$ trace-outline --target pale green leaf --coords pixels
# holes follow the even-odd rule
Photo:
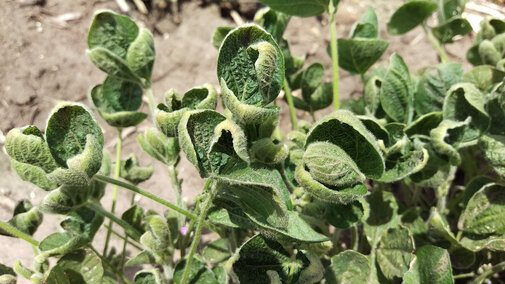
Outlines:
[[[444,249],[430,245],[419,248],[416,252],[416,258],[408,271],[405,275],[403,281],[404,284],[423,284],[427,283],[438,284],[450,284],[454,283],[450,258],[449,253]]]
[[[325,275],[326,283],[331,284],[337,284],[335,283],[344,284],[365,283],[368,281],[369,275],[371,272],[370,266],[368,258],[358,252],[350,250],[348,250],[338,254],[331,259],[331,265],[327,269]]]
[[[380,238],[379,245],[377,252],[377,262],[381,270],[388,279],[392,279],[395,277],[401,278],[408,270],[411,263],[414,258],[414,240],[411,234],[407,228],[401,226],[397,228],[391,228],[384,232]]]

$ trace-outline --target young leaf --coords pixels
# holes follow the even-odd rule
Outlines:
[[[35,207],[27,200],[24,199],[17,202],[13,213],[13,217],[7,222],[16,228],[21,231],[29,235],[33,235],[39,226],[42,222],[43,218],[42,214],[37,207]],[[10,234],[0,229],[0,235],[12,236]]]
[[[377,262],[385,276],[389,279],[393,279],[395,277],[402,277],[408,270],[411,263],[414,258],[414,240],[411,234],[407,228],[401,226],[397,228],[390,228],[382,234],[377,251]]]
[[[147,114],[136,111],[140,108],[142,101],[142,89],[138,84],[125,81],[111,77],[107,77],[103,84],[95,86],[90,93],[90,100],[104,120],[110,125],[116,127],[128,127],[137,125],[147,117]]]
[[[0,283],[5,284],[15,284],[17,283],[17,279],[16,274],[13,269],[9,267],[2,264],[0,264]]]
[[[478,66],[463,75],[462,80],[464,82],[472,83],[476,87],[480,90],[486,92],[490,90],[494,84],[502,81],[505,75],[505,73],[497,69],[492,66],[485,65],[483,66]]]
[[[89,186],[80,186],[64,185],[46,195],[39,205],[40,210],[47,213],[58,214],[66,214],[84,205],[88,200],[90,196],[91,192]]]
[[[461,162],[461,157],[458,151],[459,148],[464,136],[466,128],[467,128],[471,120],[470,116],[464,121],[460,122],[449,120],[444,120],[435,128],[430,131],[431,140],[431,144],[434,150],[453,165],[459,165]]]
[[[148,167],[140,167],[137,158],[135,154],[131,154],[126,160],[121,160],[121,165],[120,176],[133,184],[137,184],[141,182],[145,181],[151,177],[154,171],[154,169],[152,165]]]
[[[453,43],[453,38],[459,35],[463,36],[469,33],[473,30],[470,24],[466,19],[459,17],[455,17],[437,26],[432,28],[433,35],[437,38],[440,43],[444,44]]]
[[[475,193],[469,201],[464,211],[461,215],[458,224],[459,229],[469,234],[480,235],[497,235],[505,233],[505,223],[499,218],[495,218],[495,216],[501,216],[505,211],[505,206],[503,205],[505,201],[504,187],[494,183],[483,186],[479,191]]]
[[[277,143],[273,141],[269,138],[264,138],[254,142],[249,151],[251,155],[256,161],[269,165],[273,165],[283,163],[286,158],[287,158],[289,153],[288,146],[282,143]]]
[[[166,219],[161,216],[157,215],[150,215],[145,218],[146,226],[146,232],[142,235],[140,239],[140,243],[154,256],[156,263],[164,265],[164,264],[168,264],[173,253],[173,247],[170,246],[171,242],[170,237],[170,229],[167,223]]]
[[[87,42],[89,49],[87,52],[89,58],[96,66],[113,77],[114,77],[140,84],[145,87],[149,87],[154,59],[155,52],[153,38],[150,32],[144,29],[139,29],[137,25],[128,17],[117,14],[111,11],[103,10],[95,13],[89,30]]]
[[[398,35],[406,33],[413,29],[417,26],[421,24],[430,17],[430,15],[436,11],[438,7],[437,4],[431,1],[423,0],[415,0],[407,2],[397,9],[391,17],[387,25],[388,32],[394,35]]]
[[[134,280],[136,284],[162,284],[163,282],[161,274],[159,270],[155,268],[153,269],[145,269],[137,272],[134,277]]]
[[[256,12],[254,17],[254,21],[263,27],[268,33],[272,35],[276,42],[280,43],[282,37],[291,17],[288,15],[281,12],[275,11],[268,7],[264,7]]]
[[[177,138],[169,137],[159,133],[156,129],[150,128],[143,133],[138,135],[137,139],[142,149],[152,157],[165,164],[171,166],[176,166],[178,163],[180,158],[179,154],[180,150],[179,144]]]
[[[408,69],[403,60],[398,54],[395,53],[390,57],[389,66],[381,85],[380,94],[380,100],[382,108],[390,118],[391,117],[394,121],[406,123],[412,119],[414,109],[413,100],[414,91],[412,81]],[[413,3],[418,1],[412,1],[407,3]]]
[[[310,17],[319,15],[328,10],[329,0],[293,0],[288,3],[282,0],[259,0],[264,4],[269,6],[273,9],[291,15],[302,17]],[[339,1],[332,0],[337,7]]]
[[[422,135],[429,136],[431,130],[435,128],[442,122],[443,118],[442,112],[431,112],[421,116],[409,125],[404,129],[405,133],[410,137],[414,135]]]
[[[396,154],[390,155],[386,157],[386,169],[384,174],[381,178],[376,180],[383,182],[392,182],[400,180],[405,178],[422,170],[426,165],[428,161],[429,157],[428,151],[420,146],[414,146],[404,154],[399,157],[394,157],[398,155]]]
[[[450,258],[449,253],[444,249],[430,245],[419,248],[416,252],[416,257],[408,272],[404,275],[403,284],[419,284],[424,283],[445,284],[454,283]]]
[[[366,283],[368,280],[370,272],[370,267],[369,260],[363,255],[357,252],[351,250],[347,250],[338,254],[331,259],[331,265],[327,269],[325,275],[326,283],[332,284],[335,283],[347,284],[358,283]]]
[[[379,29],[377,16],[373,8],[369,8],[353,26],[350,33],[350,38],[377,38],[379,34]]]
[[[82,207],[67,215],[60,223],[60,226],[68,233],[86,238],[88,241],[92,241],[97,231],[98,231],[104,220],[104,217],[93,210],[87,207]]]
[[[41,251],[37,258],[40,259],[45,259],[52,256],[62,256],[75,250],[85,245],[88,241],[83,237],[78,236],[74,236],[68,233],[64,232],[65,233],[54,233],[48,236],[43,240],[40,243],[38,247]]]
[[[254,105],[265,106],[274,100],[278,95],[282,87],[284,79],[284,61],[281,50],[270,34],[258,26],[249,24],[237,28],[229,33],[224,40],[220,49],[217,66],[218,74],[218,78],[225,81],[227,86],[235,95],[240,102],[250,105]]]
[[[235,28],[234,26],[218,26],[214,32],[212,39],[212,43],[215,48],[219,50],[222,43],[227,34]]]

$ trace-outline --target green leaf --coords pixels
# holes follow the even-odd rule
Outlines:
[[[267,271],[271,270],[275,271],[284,283],[290,278],[295,283],[298,279],[301,271],[309,265],[309,261],[303,253],[299,251],[292,259],[287,251],[276,241],[265,238],[260,235],[256,235],[250,239],[239,248],[239,259],[233,265],[233,270],[241,283],[270,283]],[[295,272],[289,277],[290,268]]]
[[[254,142],[249,151],[253,159],[261,163],[269,165],[273,165],[283,163],[288,156],[289,152],[287,145],[279,142],[276,142],[269,138],[264,138]]]
[[[151,252],[147,251],[143,251],[141,252],[135,256],[129,259],[125,264],[126,267],[131,267],[140,266],[146,264],[155,264],[156,262],[155,258]]]
[[[496,236],[491,236],[486,238],[482,238],[482,236],[476,236],[475,239],[470,236],[463,236],[459,243],[465,248],[473,252],[478,252],[484,250],[488,250],[496,252],[501,252],[505,250],[505,235],[500,235]]]
[[[397,216],[398,205],[395,198],[392,193],[378,190],[375,190],[366,198],[370,206],[370,212],[369,216],[364,224],[364,231],[368,241],[372,248],[375,248],[378,244],[381,236],[388,228],[393,227],[398,223],[398,214]]]
[[[217,66],[218,74],[218,78],[225,81],[227,86],[235,95],[240,102],[251,105],[265,106],[274,100],[278,95],[282,87],[284,79],[284,61],[281,50],[271,35],[257,25],[249,24],[237,28],[230,32],[224,40],[220,49]]]
[[[397,158],[396,154],[386,157],[386,169],[384,175],[376,181],[385,182],[394,182],[405,178],[422,170],[426,165],[429,159],[429,155],[427,150],[419,146],[415,146],[404,154]]]
[[[328,10],[329,0],[293,0],[288,3],[282,0],[259,0],[264,4],[269,6],[273,9],[290,15],[302,17],[310,17],[319,15]],[[335,6],[340,2],[336,0],[337,4]]]
[[[484,176],[476,176],[470,180],[466,185],[463,194],[462,203],[465,208],[467,204],[471,197],[484,186],[488,184],[495,182],[493,181],[495,180],[490,177]]]
[[[89,241],[84,237],[78,236],[74,236],[71,234],[66,232],[64,233],[54,233],[48,236],[43,240],[40,243],[38,247],[41,251],[37,258],[40,259],[45,259],[52,256],[62,256],[75,250],[85,245]]]
[[[412,0],[414,1],[409,1],[404,4],[395,11],[391,17],[387,25],[388,32],[394,35],[398,35],[406,33],[413,29],[422,23],[429,18],[431,14],[437,10],[438,6],[437,4],[431,1],[421,0]]]
[[[435,128],[442,122],[443,118],[442,112],[431,112],[421,116],[418,118],[404,129],[405,133],[410,137],[414,135],[422,135],[429,136],[431,130]]]
[[[140,232],[144,232],[145,231],[144,222],[143,224],[144,214],[144,209],[138,205],[134,205],[128,209],[121,215],[121,219],[125,221],[138,231]]]
[[[474,85],[467,83],[461,83],[453,86],[448,92],[444,103],[443,114],[444,119],[447,119],[457,121],[464,121],[469,117],[471,117],[470,127],[465,130],[464,137],[462,138],[462,142],[469,142],[478,138],[482,133],[488,129],[490,121],[489,115],[485,109],[486,98]]]
[[[449,225],[444,217],[433,207],[431,210],[431,213],[428,222],[430,233],[433,233],[445,239],[451,243],[451,245],[456,245],[454,246],[459,247],[458,241],[452,232]]]
[[[63,185],[59,188],[50,192],[50,193],[46,195],[39,205],[40,210],[46,213],[59,214],[66,214],[84,205],[88,200],[91,194],[90,185],[84,187],[82,186]]]
[[[96,66],[107,73],[111,76],[120,78],[129,81],[139,83],[146,87],[150,85],[151,76],[154,59],[154,44],[152,34],[148,31],[144,29],[139,29],[137,25],[128,17],[117,14],[111,11],[102,10],[95,13],[89,30],[87,42],[89,49],[87,52],[90,59]]]
[[[481,61],[483,64],[487,64],[492,66],[496,66],[496,65],[502,58],[502,56],[495,46],[492,42],[488,40],[484,40],[479,44],[478,51]]]
[[[124,127],[135,126],[144,120],[147,116],[147,114],[136,111],[140,108],[142,101],[142,89],[138,84],[125,81],[111,77],[107,77],[103,84],[95,86],[90,93],[90,100],[104,120],[110,125],[116,127]]]
[[[465,8],[466,0],[439,0],[439,7],[438,16],[439,22],[445,22],[455,17],[456,17],[460,16],[463,12]]]
[[[480,144],[479,142],[480,147],[484,150],[484,156],[489,163],[493,168],[496,173],[502,177],[505,177],[505,136],[491,135],[485,135],[480,138]]]
[[[156,269],[145,269],[137,272],[134,277],[134,282],[137,284],[162,284],[163,282],[161,274],[159,270],[155,268]]]
[[[212,39],[212,43],[215,48],[219,50],[219,49],[227,34],[235,28],[234,26],[218,26],[214,32]]]
[[[326,283],[330,284],[337,283],[344,284],[361,283],[365,283],[368,281],[369,275],[371,272],[369,261],[367,257],[357,252],[351,250],[347,250],[331,258],[331,265],[327,269],[325,275]]]
[[[474,84],[479,90],[484,91],[488,91],[494,84],[502,81],[505,75],[505,73],[491,66],[484,65],[482,66],[478,66],[463,75],[462,81]]]
[[[419,248],[416,252],[416,258],[414,262],[410,267],[409,271],[405,275],[403,281],[404,284],[420,284],[424,283],[443,284],[447,284],[454,283],[450,258],[449,253],[444,249],[430,245]]]
[[[431,140],[431,144],[434,150],[453,165],[459,165],[461,162],[461,157],[458,151],[459,148],[464,136],[466,128],[467,128],[471,120],[470,116],[469,118],[462,122],[460,122],[449,120],[444,120],[435,128],[430,131]],[[437,166],[440,163],[436,162],[433,165]]]
[[[414,257],[414,240],[411,234],[407,228],[401,226],[397,228],[390,228],[381,235],[377,252],[377,262],[381,270],[388,279],[392,279],[395,277],[402,277],[407,272]]]
[[[209,209],[208,218],[213,223],[233,228],[255,229],[256,228],[255,224],[242,210],[239,205],[229,202],[225,199],[221,199],[217,196],[213,201],[214,206]]]
[[[456,63],[449,63],[447,64],[440,64],[432,67],[428,67],[422,74],[420,79],[417,84],[415,95],[415,109],[418,115],[421,115],[436,111],[441,111],[447,91],[454,85],[462,80],[463,72],[462,64]]]
[[[205,265],[205,263],[198,258],[194,258],[191,264],[189,275],[187,283],[202,284],[218,284],[216,277],[212,270]],[[180,284],[182,280],[186,265],[186,260],[184,259],[179,262],[175,267],[173,280],[176,284]]]
[[[126,160],[121,160],[120,176],[133,184],[137,184],[141,182],[145,181],[151,177],[154,171],[153,165],[146,167],[140,167],[137,158],[135,154],[131,154]]]
[[[378,141],[381,140],[384,145],[389,145],[389,139],[390,139],[388,130],[384,127],[383,123],[372,116],[368,116],[362,115],[357,117],[360,119],[360,120],[365,126],[375,137]]]
[[[407,67],[403,60],[398,54],[395,53],[390,57],[389,66],[382,83],[379,96],[382,108],[386,113],[390,117],[395,121],[405,123],[411,120],[414,111],[413,100],[414,90],[411,78]],[[418,1],[412,1],[407,3],[412,3]]]
[[[342,38],[338,39],[338,46],[339,66],[344,69],[352,73],[359,74],[365,74],[372,65],[379,60],[389,46],[389,42],[385,40],[372,38],[363,38],[358,38],[344,39]]]
[[[140,243],[154,256],[156,263],[162,264],[162,265],[170,263],[170,260],[173,253],[173,247],[171,247],[171,236],[170,229],[166,220],[164,217],[157,215],[150,215],[145,218],[147,228],[145,233],[140,237]]]
[[[72,277],[66,273],[65,273],[64,269],[60,266],[56,265],[51,270],[46,278],[44,283],[51,284],[69,284],[73,283],[71,281]]]
[[[208,263],[213,264],[218,264],[226,260],[231,256],[230,249],[230,242],[226,239],[221,238],[207,244],[204,248],[202,252],[202,256]]]
[[[303,99],[310,104],[310,98],[311,94],[315,92],[319,85],[323,82],[324,76],[324,68],[322,64],[316,62],[312,64],[303,72],[301,86]]]
[[[311,143],[319,141],[326,141],[340,147],[356,164],[361,172],[366,176],[372,178],[377,178],[383,175],[384,169],[384,163],[380,149],[374,137],[366,128],[357,117],[348,111],[339,110],[325,117],[315,124],[308,134],[305,146],[307,148]]]
[[[458,227],[461,230],[465,233],[477,235],[482,235],[486,236],[494,234],[496,235],[505,233],[505,222],[495,216],[500,216],[505,213],[505,193],[505,187],[492,183],[483,186],[480,190],[475,193],[469,201],[464,211],[459,218]]]
[[[359,169],[355,162],[346,153],[342,148],[331,143],[325,142],[314,142],[309,145],[306,150],[303,157],[304,164],[309,170],[311,176],[317,181],[323,184],[336,187],[337,189],[341,189],[353,186],[358,183],[363,183],[366,179],[363,173]]]
[[[42,222],[44,217],[37,207],[33,207],[33,206],[28,200],[22,199],[16,203],[12,218],[7,222],[12,226],[16,228],[24,233],[29,235],[33,235]],[[8,233],[0,229],[0,235],[13,236]]]
[[[355,24],[354,24],[350,33],[350,38],[377,38],[379,34],[379,29],[377,16],[373,8],[369,8]]]
[[[264,7],[256,12],[254,18],[254,22],[262,26],[268,33],[272,35],[275,40],[279,43],[282,39],[282,37],[291,17],[288,15],[281,12],[275,11],[268,7]]]
[[[63,168],[72,167],[68,164],[75,161],[83,171],[90,177],[94,175],[100,168],[102,157],[102,149],[97,153],[93,152],[87,153],[89,157],[79,157],[88,149],[89,140],[93,139],[99,144],[100,148],[103,147],[103,134],[95,119],[87,108],[81,104],[64,102],[58,104],[51,113],[47,122],[46,131],[46,137],[50,152],[55,160]]]
[[[161,134],[153,128],[150,128],[143,133],[138,135],[137,139],[142,149],[152,157],[165,164],[171,166],[175,166],[178,164],[180,157],[179,155],[180,151],[179,143],[177,138],[169,137],[164,136],[166,135]]]
[[[104,220],[104,217],[93,210],[87,207],[82,207],[67,215],[60,223],[60,226],[67,232],[74,235],[86,238],[88,241],[92,241],[97,231],[98,231]]]
[[[57,261],[57,265],[62,269],[69,279],[70,283],[101,283],[103,277],[104,271],[101,260],[94,252],[89,249],[81,249],[83,250],[78,250],[65,255]]]
[[[17,279],[16,274],[13,269],[9,267],[2,264],[0,264],[0,283],[3,284],[15,284],[17,283]]]
[[[368,218],[369,210],[368,204],[362,199],[359,199],[348,204],[336,204],[328,203],[326,207],[325,213],[325,217],[328,223],[340,229],[345,229],[350,227],[356,224],[364,221]]]
[[[363,95],[363,99],[365,104],[365,108],[368,113],[375,115],[379,108],[382,110],[380,106],[380,89],[382,85],[383,78],[375,75],[370,75],[366,81],[364,86]]]
[[[459,17],[455,17],[437,26],[432,28],[433,35],[437,38],[440,43],[444,44],[453,43],[453,38],[459,35],[463,36],[469,33],[473,30],[470,24],[466,19]]]

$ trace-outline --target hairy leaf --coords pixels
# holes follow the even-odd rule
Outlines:
[[[92,250],[88,249],[82,249],[67,254],[58,260],[57,265],[62,269],[65,274],[69,279],[70,283],[101,283],[103,277],[104,271],[101,260]]]
[[[341,229],[345,229],[350,227],[355,224],[365,221],[368,217],[369,212],[369,208],[368,204],[363,199],[359,199],[348,204],[336,204],[328,203],[326,207],[325,213],[325,217],[328,222],[329,223],[337,228]]]
[[[279,43],[282,39],[282,37],[290,19],[290,16],[281,12],[275,11],[268,7],[266,7],[257,11],[254,17],[254,21],[263,27],[268,33],[272,35],[275,40]]]
[[[401,226],[397,228],[391,228],[384,232],[380,239],[379,246],[377,250],[377,262],[385,276],[389,279],[393,279],[395,277],[402,277],[408,271],[410,264],[414,258],[414,254],[413,253],[415,248],[414,244],[414,240],[411,234],[407,228]]]
[[[198,258],[192,260],[187,283],[202,284],[218,284],[216,276],[209,267],[206,266],[205,263]],[[174,283],[180,284],[182,280],[186,265],[187,260],[183,259],[175,266],[174,275]]]
[[[226,239],[221,238],[207,244],[202,252],[202,257],[208,262],[212,264],[219,264],[227,259],[231,256],[229,248],[230,248],[230,242]]]
[[[159,270],[155,268],[153,269],[145,269],[137,272],[134,276],[134,280],[136,284],[161,284],[163,283],[162,276]]]
[[[325,275],[326,283],[338,283],[343,284],[362,283],[366,283],[369,277],[370,272],[370,265],[368,259],[363,255],[357,252],[351,250],[347,250],[338,254],[331,259],[331,265],[327,269]]]
[[[505,136],[491,135],[485,135],[480,138],[480,142],[479,144],[484,151],[484,156],[493,168],[497,174],[503,177],[505,176]]]
[[[450,258],[449,253],[444,249],[430,245],[419,248],[416,252],[416,257],[408,272],[404,275],[403,284],[420,284],[424,283],[445,284],[454,283]]]
[[[154,128],[150,128],[143,133],[138,135],[137,139],[142,149],[152,157],[165,164],[171,166],[175,166],[178,164],[180,156],[179,155],[180,150],[179,143],[177,138],[169,137],[159,133]]]
[[[122,160],[121,163],[120,176],[133,184],[137,184],[144,181],[148,179],[152,176],[154,169],[152,165],[148,167],[140,167],[137,158],[135,154],[131,154],[126,160]]]

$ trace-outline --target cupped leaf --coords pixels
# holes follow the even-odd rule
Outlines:
[[[430,17],[430,15],[436,11],[438,7],[437,4],[431,1],[423,0],[412,0],[414,1],[409,1],[404,4],[395,11],[391,17],[387,25],[388,32],[394,35],[398,35],[403,34],[408,32],[416,27],[421,24]]]
[[[219,50],[220,47],[223,41],[227,34],[235,28],[234,26],[218,26],[214,32],[213,36],[212,37],[212,43],[215,48]]]
[[[411,234],[407,228],[401,226],[397,228],[391,228],[384,232],[380,239],[377,251],[377,261],[383,273],[388,279],[392,279],[395,277],[402,277],[409,269],[411,263],[414,258],[414,240]]]
[[[42,214],[37,207],[35,207],[27,200],[24,199],[17,202],[13,213],[13,217],[7,222],[16,228],[21,231],[29,235],[33,235],[39,226],[42,222],[43,218]],[[10,236],[10,234],[0,229],[0,234]]]
[[[166,137],[165,135],[161,134],[154,128],[150,128],[143,133],[138,135],[137,139],[142,149],[152,157],[163,163],[167,165],[175,166],[179,162],[180,154],[179,156],[180,150],[178,139],[173,137]]]
[[[489,163],[497,174],[504,178],[505,174],[505,136],[493,135],[485,135],[480,138],[479,146],[484,150],[484,156]]]
[[[289,152],[287,144],[279,143],[274,142],[271,138],[264,138],[254,142],[250,149],[251,156],[257,161],[261,163],[272,165],[278,164],[283,162],[288,156]]]
[[[464,137],[462,138],[462,142],[469,142],[478,138],[481,134],[489,128],[490,119],[485,107],[486,98],[474,85],[467,83],[461,83],[455,85],[450,89],[444,102],[443,113],[443,118],[455,121],[464,121],[469,117],[471,117],[470,127],[465,130]]]
[[[459,165],[461,162],[461,157],[458,151],[464,136],[465,131],[470,123],[471,119],[470,117],[461,122],[449,120],[444,120],[435,128],[430,131],[431,143],[434,150],[443,157],[447,159],[452,165]]]
[[[161,284],[163,283],[162,279],[162,275],[158,269],[154,268],[155,269],[145,269],[137,272],[134,276],[134,280],[136,284]]]
[[[48,119],[46,129],[46,137],[50,152],[55,160],[60,166],[66,168],[71,166],[67,163],[73,160],[72,159],[86,151],[86,147],[90,140],[94,139],[101,148],[104,141],[102,131],[95,119],[87,108],[81,104],[64,102],[58,104],[53,110]],[[90,165],[80,165],[86,168],[84,172],[91,176],[99,170],[101,163],[102,150],[100,148],[100,154],[95,157],[83,157],[80,159],[89,160]],[[88,138],[90,136],[93,138]]]
[[[326,283],[339,283],[344,284],[361,283],[365,283],[368,281],[371,271],[369,261],[367,257],[355,251],[348,250],[338,254],[331,259],[331,265],[327,269],[325,275]]]
[[[490,90],[494,84],[502,81],[505,75],[505,72],[498,70],[492,66],[484,65],[482,66],[478,66],[463,75],[462,81],[474,84],[478,89],[485,92]]]
[[[403,283],[406,284],[420,284],[424,283],[445,284],[454,283],[450,258],[449,253],[444,249],[430,245],[419,248],[416,252],[416,257],[409,270],[404,276]]]
[[[16,274],[13,269],[9,267],[2,264],[0,264],[0,283],[5,284],[15,284],[17,283],[17,279]]]
[[[70,234],[80,236],[85,238],[89,241],[93,240],[96,233],[98,231],[104,220],[104,217],[93,210],[87,207],[82,207],[67,215],[61,222],[60,225],[64,230]]]
[[[442,122],[443,118],[442,112],[431,112],[421,116],[418,118],[405,128],[405,132],[410,138],[414,135],[420,135],[429,136],[431,130],[435,128]]]
[[[60,233],[54,233],[48,236],[40,242],[38,248],[40,249],[40,253],[37,257],[37,259],[45,259],[52,256],[62,256],[75,250],[81,247],[86,244],[90,240],[86,240],[86,238],[77,235],[73,235],[66,232]]]
[[[412,80],[410,76],[408,68],[402,58],[398,54],[394,53],[390,58],[389,62],[389,66],[382,82],[379,96],[382,108],[388,116],[392,118],[394,121],[406,123],[412,119],[414,108],[413,102],[414,90]],[[406,4],[410,3],[418,1],[412,1]]]
[[[420,79],[417,84],[415,95],[415,109],[418,115],[426,114],[435,111],[441,111],[447,91],[454,85],[462,80],[463,72],[464,72],[461,64],[457,63],[450,63],[446,64],[440,64],[436,66],[427,68],[422,74]]]
[[[82,249],[64,255],[63,257],[59,259],[56,265],[60,267],[68,278],[71,283],[101,283],[103,277],[104,271],[101,260],[92,250],[88,249]]]
[[[308,134],[305,145],[306,149],[312,143],[320,141],[326,141],[339,147],[355,162],[359,169],[365,176],[373,178],[379,178],[384,173],[384,161],[379,147],[373,135],[370,133],[359,119],[349,111],[340,110],[334,112],[322,119],[316,124],[313,127]]]
[[[324,68],[322,64],[318,63],[313,63],[303,71],[301,85],[303,100],[310,104],[310,98],[311,94],[315,92],[319,85],[323,82],[324,76]]]
[[[350,33],[350,38],[377,38],[379,33],[379,29],[377,16],[373,8],[369,8],[353,26]]]
[[[437,38],[440,43],[445,44],[452,43],[454,38],[459,35],[463,36],[471,32],[472,28],[470,24],[466,19],[459,17],[455,17],[437,26],[432,28],[433,35]]]
[[[150,85],[151,74],[154,61],[154,44],[152,34],[148,31],[144,29],[139,29],[137,25],[129,17],[120,15],[108,10],[102,10],[95,13],[88,34],[87,42],[89,48],[88,55],[92,62],[99,68],[107,73],[111,76],[134,82],[139,83],[146,87]]]
[[[217,66],[218,74],[218,78],[225,81],[227,85],[239,101],[246,104],[264,106],[270,103],[278,96],[283,84],[284,78],[284,61],[281,50],[271,35],[257,25],[249,24],[237,28],[229,33],[224,40],[220,49]]]
[[[219,284],[216,276],[210,268],[206,266],[204,262],[198,258],[192,259],[191,266],[189,272],[188,283],[201,284]],[[174,275],[174,282],[177,284],[181,284],[185,269],[187,260],[183,259],[175,266]]]
[[[502,56],[493,43],[489,40],[484,40],[479,44],[478,51],[482,63],[485,64],[489,65],[494,66],[502,59]]]
[[[256,12],[254,17],[254,21],[263,27],[266,31],[272,35],[275,40],[279,43],[282,39],[282,37],[291,17],[288,15],[278,11],[276,11],[268,7],[264,7]]]
[[[432,207],[428,223],[430,234],[434,234],[445,239],[453,245],[457,247],[459,246],[458,241],[452,232],[448,223],[444,216],[439,213],[437,209],[433,208]]]
[[[341,229],[345,229],[350,227],[355,224],[365,221],[368,217],[369,211],[369,206],[363,199],[359,199],[348,204],[334,204],[328,203],[326,207],[325,213],[325,217],[328,222],[329,223],[337,228]]]
[[[404,154],[398,157],[394,154],[386,157],[386,169],[384,174],[381,178],[376,180],[382,182],[392,182],[400,180],[405,178],[422,170],[426,165],[428,161],[429,157],[428,151],[420,146],[414,146]]]
[[[137,184],[144,181],[148,179],[153,175],[154,169],[152,165],[147,167],[141,167],[135,154],[131,154],[126,160],[121,161],[121,165],[120,176],[133,184]]]
[[[363,183],[366,179],[364,175],[349,155],[340,147],[328,142],[314,142],[309,145],[306,150],[303,157],[304,164],[309,170],[311,176],[317,181],[327,185],[336,187],[337,189],[351,187],[358,183]]]
[[[352,73],[359,74],[365,74],[372,65],[379,60],[389,46],[389,42],[385,40],[373,38],[356,38],[346,39],[340,38],[338,41],[338,46],[339,66],[344,69]]]
[[[145,218],[147,230],[140,238],[140,243],[154,256],[156,263],[163,264],[168,264],[173,253],[173,248],[171,247],[170,230],[166,219],[161,216],[157,215],[150,215]]]
[[[383,145],[389,145],[390,136],[388,130],[384,127],[383,123],[372,116],[360,115],[362,116],[357,116],[360,120],[365,126],[374,136],[378,141],[378,142],[380,146],[379,140],[382,140]]]
[[[310,0],[293,0],[288,3],[282,0],[259,0],[264,4],[269,6],[273,9],[290,15],[302,17],[310,17],[320,15],[328,9],[328,5],[330,0],[323,0],[318,1]],[[337,5],[339,1],[331,0],[332,1],[337,3],[333,5]]]
[[[461,215],[458,224],[459,229],[466,233],[476,235],[482,235],[486,236],[491,235],[499,235],[505,233],[505,222],[495,216],[502,216],[505,211],[505,188],[500,185],[492,183],[483,186],[480,190],[475,193],[469,201],[464,211]]]
[[[125,81],[111,77],[107,77],[103,84],[95,86],[90,93],[90,100],[104,120],[110,125],[116,127],[124,127],[135,126],[144,120],[147,116],[147,114],[136,111],[140,108],[142,101],[142,89],[138,84]]]
[[[46,195],[39,205],[40,210],[44,212],[56,214],[66,214],[86,204],[90,196],[91,192],[89,189],[89,186],[78,186],[64,185]]]
[[[484,250],[488,250],[496,252],[501,252],[505,250],[505,235],[491,236],[483,238],[480,236],[472,236],[463,236],[460,241],[460,243],[464,248],[473,252],[478,252]]]
[[[281,244],[273,240],[265,238],[260,235],[256,235],[250,239],[240,247],[238,260],[233,265],[233,270],[241,283],[270,283],[267,271],[271,270],[276,272],[282,281],[287,281],[289,279],[296,282],[300,276],[300,272],[310,265],[310,261],[302,252],[298,252],[295,256],[291,257],[287,251],[283,248]],[[290,269],[294,272],[289,276]]]

